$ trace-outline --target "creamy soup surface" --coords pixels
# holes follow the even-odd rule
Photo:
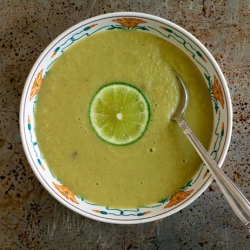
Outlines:
[[[116,208],[132,208],[154,204],[176,192],[190,181],[201,166],[201,160],[186,138],[176,122],[171,120],[171,116],[177,107],[180,96],[178,85],[174,72],[178,72],[187,87],[189,95],[189,102],[185,117],[190,126],[205,147],[208,148],[212,134],[213,114],[212,106],[208,90],[203,78],[196,67],[186,55],[177,48],[159,37],[139,31],[114,30],[101,32],[77,42],[63,53],[53,64],[45,77],[37,99],[35,110],[35,121],[38,144],[44,158],[54,176],[65,186],[79,197],[93,203]],[[120,146],[111,145],[99,138],[91,126],[89,119],[89,106],[92,99],[99,88],[113,82],[121,82],[133,85],[142,91],[150,105],[150,120],[146,131],[142,138],[130,145]]]

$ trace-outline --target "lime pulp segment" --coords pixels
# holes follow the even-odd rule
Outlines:
[[[150,117],[150,107],[148,101],[140,90],[131,85],[123,83],[111,83],[100,88],[95,95],[91,102],[89,115],[91,124],[98,136],[110,144],[121,145],[129,144],[139,139],[145,133]]]

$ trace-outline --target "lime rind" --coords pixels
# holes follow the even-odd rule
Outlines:
[[[114,82],[116,83],[111,83],[104,86],[99,89],[94,96],[90,104],[89,115],[91,125],[98,136],[103,140],[110,144],[117,145],[128,145],[140,139],[144,134],[147,128],[150,118],[150,106],[144,94],[138,89],[132,85],[120,82]]]

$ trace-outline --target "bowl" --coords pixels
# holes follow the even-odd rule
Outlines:
[[[209,151],[220,167],[225,159],[230,142],[232,127],[232,109],[229,91],[223,74],[213,57],[205,47],[192,35],[184,29],[169,21],[155,16],[141,13],[125,12],[114,13],[97,16],[81,22],[68,29],[55,39],[43,52],[37,60],[31,70],[26,81],[22,95],[20,107],[20,130],[23,147],[27,158],[32,169],[40,182],[54,198],[67,207],[75,212],[92,219],[104,222],[118,224],[131,224],[148,222],[161,219],[171,215],[186,207],[201,195],[211,183],[212,179],[211,173],[203,164],[190,183],[173,195],[155,204],[149,206],[137,207],[133,209],[114,209],[93,204],[77,196],[69,190],[53,176],[48,166],[42,156],[38,145],[34,121],[34,107],[36,102],[36,98],[44,76],[56,59],[75,42],[86,37],[99,32],[110,29],[126,29],[131,30],[136,29],[153,34],[173,44],[188,56],[195,64],[204,78],[210,95],[213,108],[214,116],[213,133]]]

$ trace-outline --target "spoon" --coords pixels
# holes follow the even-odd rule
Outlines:
[[[242,193],[227,176],[219,167],[199,141],[190,128],[184,119],[184,114],[187,106],[188,100],[188,94],[185,86],[181,78],[177,74],[177,78],[180,84],[181,93],[181,97],[180,102],[177,109],[172,117],[173,120],[177,121],[182,130],[196,150],[199,155],[211,172],[218,185],[229,203],[236,214],[243,223],[247,226],[250,232],[250,203]]]

